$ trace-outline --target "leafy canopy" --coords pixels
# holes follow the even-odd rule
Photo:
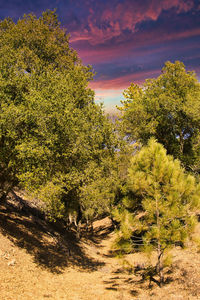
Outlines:
[[[200,84],[195,76],[194,72],[187,72],[183,63],[176,61],[175,63],[167,62],[162,70],[162,74],[158,78],[147,80],[141,87],[132,83],[128,89],[124,93],[126,100],[122,102],[123,106],[119,108],[122,112],[121,125],[123,132],[128,135],[131,140],[140,142],[146,145],[148,140],[152,135],[167,149],[167,153],[172,155],[182,161],[186,167],[199,172],[200,144],[199,145],[200,119]]]
[[[115,138],[112,132],[112,125],[104,115],[102,107],[94,103],[94,92],[88,88],[88,82],[93,78],[91,67],[83,66],[75,51],[69,45],[69,36],[60,26],[55,12],[47,11],[38,19],[33,14],[26,15],[15,24],[11,19],[6,19],[0,23],[0,149],[0,189],[1,195],[20,183],[27,189],[37,191],[47,203],[47,207],[52,213],[52,218],[60,217],[67,213],[67,208],[73,202],[76,209],[80,202],[80,187],[88,180],[88,176],[85,172],[93,161],[101,169],[102,162],[108,158],[113,159],[114,153]]]

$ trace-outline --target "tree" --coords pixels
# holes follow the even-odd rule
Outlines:
[[[48,98],[48,94],[54,91],[56,82],[54,79],[54,87],[52,78],[59,80],[58,76],[68,70],[73,74],[76,68],[75,64],[79,61],[75,52],[69,48],[68,36],[59,28],[59,24],[56,16],[54,12],[47,11],[38,19],[32,15],[25,16],[15,24],[10,18],[0,22],[0,87],[1,99],[0,108],[1,119],[0,120],[0,140],[1,190],[1,194],[5,193],[14,185],[18,184],[18,176],[23,164],[19,154],[19,147],[25,149],[29,156],[38,160],[42,153],[42,149],[38,149],[37,145],[41,144],[41,137],[43,130],[40,132],[42,125],[37,123],[41,121],[46,103],[46,114],[48,109]],[[38,155],[32,155],[33,148],[36,153]],[[85,73],[89,74],[89,70],[85,69]],[[33,136],[37,141],[34,145]],[[61,89],[61,84],[56,87]],[[84,72],[84,66],[81,71]],[[46,93],[44,96],[44,89]]]
[[[72,206],[76,209],[80,202],[80,190],[87,178],[85,171],[93,160],[99,167],[103,159],[114,157],[116,140],[112,131],[112,125],[105,116],[102,107],[94,103],[94,92],[88,88],[88,82],[92,79],[93,75],[90,67],[83,66],[75,51],[69,47],[69,37],[63,29],[61,29],[55,12],[47,11],[38,19],[33,15],[26,15],[15,24],[11,19],[6,19],[0,23],[0,96],[1,100],[0,107],[0,177],[1,195],[6,193],[11,188],[19,184],[27,189],[38,193],[46,203],[52,219],[66,215],[68,208]]]
[[[95,161],[91,161],[88,167],[85,171],[87,178],[84,182],[80,189],[80,201],[81,205],[84,209],[83,210],[83,214],[88,223],[93,221],[95,217],[101,216],[106,214],[111,215],[113,207],[115,203],[115,199],[118,187],[118,176],[116,166],[116,160],[107,158],[103,160],[99,166]]]
[[[152,137],[145,148],[144,146],[136,155],[132,157],[129,168],[129,176],[127,184],[129,192],[123,201],[123,205],[115,212],[116,219],[120,222],[120,230],[117,242],[119,248],[129,251],[138,247],[150,251],[156,251],[157,255],[157,261],[156,268],[160,278],[161,285],[163,281],[163,257],[166,251],[176,244],[184,244],[186,240],[190,235],[194,226],[196,218],[194,212],[200,207],[200,184],[197,184],[195,178],[191,175],[187,175],[178,160],[174,160],[172,156],[167,155],[163,146],[155,141]]]
[[[183,63],[176,61],[175,63],[167,62],[162,70],[162,74],[158,78],[146,81],[142,87],[132,84],[124,93],[126,100],[122,102],[123,106],[119,109],[122,111],[121,123],[124,133],[127,134],[132,141],[138,141],[145,145],[150,137],[153,136],[167,149],[167,153],[181,160],[185,167],[194,171],[200,171],[198,162],[200,155],[199,137],[200,125],[200,118],[199,114],[200,108],[200,84],[195,76],[194,72],[187,72]]]

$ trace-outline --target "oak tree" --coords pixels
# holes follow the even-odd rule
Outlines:
[[[186,71],[184,63],[177,61],[175,63],[167,62],[162,70],[162,74],[157,78],[148,80],[141,86],[133,84],[124,92],[125,101],[122,101],[123,106],[119,108],[122,112],[121,121],[121,127],[126,135],[133,141],[138,141],[145,145],[150,137],[153,136],[167,149],[167,153],[172,155],[176,158],[179,158],[187,169],[194,171],[199,172],[200,145],[199,143],[200,121],[200,84],[197,79],[194,72]]]
[[[54,11],[45,11],[39,19],[34,14],[26,15],[15,23],[9,18],[0,22],[0,163],[0,195],[6,194],[13,186],[19,185],[38,194],[46,203],[47,208],[52,219],[66,215],[71,206],[76,210],[80,203],[80,189],[88,180],[87,170],[92,161],[101,169],[102,160],[114,158],[115,138],[112,131],[112,125],[105,116],[102,107],[94,103],[94,92],[87,86],[93,75],[90,65],[85,67],[78,57],[76,51],[71,48],[69,42],[69,36],[61,26]]]

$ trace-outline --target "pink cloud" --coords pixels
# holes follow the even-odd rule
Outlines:
[[[107,47],[99,48],[101,47],[93,47],[89,49],[87,47],[81,48],[80,46],[78,51],[80,58],[84,61],[86,61],[92,64],[97,63],[104,61],[104,62],[112,60],[122,56],[129,55],[133,55],[139,54],[139,55],[155,53],[163,51],[163,48],[158,47],[153,49],[145,47],[143,50],[142,47],[156,45],[156,44],[164,42],[164,43],[172,41],[200,35],[200,28],[190,29],[178,32],[168,32],[168,33],[161,28],[157,28],[156,31],[150,31],[141,33],[137,35],[132,39],[127,40],[122,43],[117,45],[117,48],[114,44]],[[72,47],[76,48],[76,42]],[[166,51],[167,47],[168,46],[164,46]]]
[[[131,0],[127,0],[122,4],[118,3],[118,1],[115,1],[116,6],[113,9],[113,2],[112,7],[109,1],[102,7],[101,3],[98,4],[98,10],[95,12],[91,9],[87,21],[87,27],[84,23],[81,29],[77,32],[72,32],[72,42],[75,42],[83,40],[87,40],[89,44],[94,45],[102,44],[111,39],[118,37],[123,34],[123,30],[128,30],[133,33],[137,31],[136,27],[138,23],[147,20],[152,20],[156,21],[160,15],[163,10],[168,10],[173,8],[179,13],[188,11],[193,7],[194,3],[188,0],[165,0],[161,1],[159,0],[145,1],[142,3],[138,1]]]
[[[200,35],[200,28],[197,28],[179,31],[180,32],[175,31],[167,32],[166,30],[157,28],[156,32],[152,31],[144,32],[144,33],[140,35],[137,46],[141,46],[142,44],[147,45],[152,45],[157,43],[170,41],[177,40]]]
[[[90,87],[93,89],[103,90],[110,89],[120,90],[125,89],[129,86],[131,82],[135,82],[136,83],[141,84],[145,79],[155,77],[159,75],[161,70],[151,70],[147,71],[142,71],[117,77],[118,78],[112,79],[106,79],[90,82]]]

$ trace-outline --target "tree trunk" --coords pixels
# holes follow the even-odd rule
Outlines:
[[[157,272],[159,276],[160,282],[160,287],[161,287],[164,281],[163,266],[162,259],[163,251],[161,250],[161,246],[158,242],[158,247],[157,251],[158,257],[157,268]]]
[[[181,155],[183,155],[183,151],[184,143],[183,134],[181,130],[180,135],[180,151]]]
[[[158,260],[156,268],[157,268],[157,272],[159,276],[160,280],[160,285],[161,287],[164,280],[163,273],[163,269],[162,258],[163,252],[161,248],[160,235],[160,221],[159,210],[158,203],[158,199],[156,196],[156,210],[157,226],[158,230],[157,245],[157,254]]]

